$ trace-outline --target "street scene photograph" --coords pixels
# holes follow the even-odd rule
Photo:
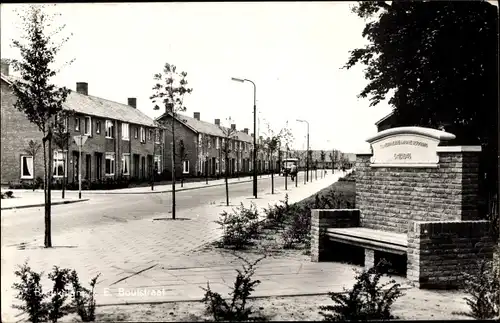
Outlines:
[[[42,3],[4,3],[0,4],[1,112],[0,144],[1,266],[1,322],[95,322],[457,320],[500,320],[500,220],[498,206],[499,176],[499,1],[421,1]]]

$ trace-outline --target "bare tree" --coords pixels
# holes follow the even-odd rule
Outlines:
[[[229,191],[228,187],[229,165],[229,157],[233,149],[231,149],[231,145],[234,141],[238,139],[237,133],[236,129],[223,127],[224,126],[219,126],[219,127],[223,134],[221,145],[221,150],[225,163],[225,169],[224,173],[225,177],[226,197],[226,203],[229,207]],[[228,124],[233,124],[230,116],[227,120]]]
[[[321,177],[323,178],[324,172],[325,174],[324,168],[325,170],[325,163],[326,155],[325,151],[321,150],[320,155],[320,157],[322,165]]]
[[[184,95],[192,93],[192,88],[187,87],[188,83],[186,79],[188,73],[184,72],[177,72],[176,66],[166,63],[164,66],[162,73],[155,74],[154,79],[157,83],[152,87],[153,94],[150,98],[155,105],[153,110],[159,110],[160,108],[158,104],[162,104],[165,108],[165,112],[169,117],[172,140],[171,145],[172,171],[172,219],[175,219],[176,204],[175,203],[175,189],[176,179],[175,175],[176,165],[175,132],[175,121],[178,117],[178,113],[186,111],[186,107],[184,105]]]
[[[52,247],[51,234],[51,192],[52,172],[52,148],[53,130],[56,123],[55,117],[61,109],[70,91],[66,87],[58,88],[50,81],[57,73],[51,65],[55,63],[57,53],[70,38],[64,37],[59,42],[53,38],[64,29],[65,25],[54,27],[54,19],[56,15],[50,15],[44,12],[44,6],[38,5],[31,5],[19,15],[23,23],[20,40],[13,40],[13,47],[19,49],[21,59],[11,61],[15,70],[20,72],[21,78],[13,80],[12,87],[17,100],[14,105],[17,109],[24,113],[30,122],[36,125],[42,133],[44,168],[45,225],[44,245],[47,248]]]
[[[267,123],[267,132],[264,134],[268,137],[264,141],[262,148],[266,153],[271,164],[271,172],[272,194],[274,194],[274,171],[275,165],[274,160],[274,156],[277,151],[280,156],[280,148],[282,142],[291,143],[293,139],[293,135],[288,127],[288,122],[285,127],[280,130],[277,134],[273,131],[269,123]]]
[[[57,118],[58,122],[56,124],[54,128],[54,142],[57,148],[63,151],[63,166],[62,189],[61,196],[64,200],[65,196],[65,190],[67,182],[67,154],[69,150],[70,141],[71,135],[68,130],[68,118],[73,115],[74,115],[74,111],[67,110],[63,110],[58,113]]]

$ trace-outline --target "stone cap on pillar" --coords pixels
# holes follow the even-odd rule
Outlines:
[[[382,131],[366,140],[370,144],[373,155],[370,160],[372,167],[412,167],[416,168],[427,167],[433,168],[438,166],[439,161],[438,150],[438,145],[443,141],[456,139],[455,135],[444,131],[430,128],[420,127],[397,127]]]

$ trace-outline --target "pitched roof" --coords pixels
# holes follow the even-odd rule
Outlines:
[[[211,123],[193,118],[182,114],[178,114],[176,120],[182,123],[195,132],[220,137],[224,137],[226,136],[220,127],[228,129],[227,127],[219,126]],[[246,142],[253,142],[253,138],[252,136],[241,131],[237,131],[235,135],[238,137],[238,140]],[[164,114],[156,119],[157,120],[162,118],[166,115]]]
[[[377,126],[381,123],[389,118],[394,115],[394,112],[392,112],[390,113],[381,119],[376,122],[375,125],[377,125]]]
[[[81,94],[72,90],[71,91],[63,105],[63,109],[74,110],[75,112],[97,117],[108,118],[130,123],[153,127],[155,127],[155,121],[137,109],[128,105],[108,100],[93,96]],[[10,84],[16,79],[20,79],[17,77],[1,74],[1,79]]]

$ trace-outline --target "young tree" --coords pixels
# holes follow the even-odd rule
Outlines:
[[[324,171],[325,167],[325,163],[326,155],[325,151],[321,150],[320,154],[320,158],[322,165],[322,175],[321,177],[323,178]]]
[[[265,135],[268,137],[264,140],[263,149],[267,155],[269,160],[271,164],[271,172],[272,194],[274,194],[274,171],[275,165],[274,156],[278,151],[278,158],[282,157],[281,156],[280,151],[281,143],[284,141],[290,141],[293,136],[291,132],[287,126],[283,128],[276,134],[272,129],[269,123],[267,123],[267,132]],[[281,165],[281,159],[280,161],[280,167]]]
[[[25,153],[31,156],[33,156],[33,178],[36,179],[36,162],[35,164],[36,157],[42,145],[39,143],[32,140],[30,140],[27,146],[24,151],[25,151]],[[36,182],[34,182],[33,185],[33,191],[35,191],[36,187]]]
[[[171,117],[165,122],[166,129],[170,128],[170,133],[172,137],[171,148],[172,170],[172,219],[175,219],[175,212],[176,208],[175,201],[175,189],[176,179],[175,172],[176,168],[175,129],[176,120],[181,112],[187,111],[184,105],[184,95],[192,93],[192,88],[187,87],[188,83],[186,79],[188,73],[184,72],[177,72],[176,66],[166,63],[164,66],[162,73],[155,74],[154,79],[157,83],[152,87],[153,94],[150,98],[155,105],[153,110],[159,110],[160,108],[159,104],[164,106],[166,115]]]
[[[179,143],[179,151],[177,157],[179,157],[183,166],[185,161],[188,160],[188,155],[187,150],[185,146],[184,141],[181,139]],[[181,179],[181,187],[183,187],[184,177],[184,172],[182,172]]]
[[[229,156],[233,150],[231,146],[234,141],[238,139],[237,132],[234,128],[228,128],[221,126],[219,127],[223,134],[221,145],[221,149],[222,155],[224,159],[225,165],[225,169],[224,173],[225,177],[226,201],[227,206],[229,206],[229,191],[228,187],[229,165]],[[233,124],[230,116],[227,120],[228,124]]]
[[[71,137],[70,133],[67,130],[67,122],[68,118],[74,114],[73,111],[65,110],[61,110],[55,118],[59,121],[55,124],[54,131],[54,135],[53,139],[55,144],[57,148],[63,151],[63,166],[62,189],[62,198],[65,199],[65,190],[67,179],[67,155],[69,148]]]
[[[212,140],[213,139],[209,136],[205,134],[203,134],[202,137],[202,153],[204,157],[205,155],[205,170],[206,184],[208,184],[209,172],[208,166],[209,164],[208,155],[209,157],[209,150],[211,146]]]
[[[14,69],[20,73],[21,78],[13,81],[12,87],[17,99],[14,106],[26,115],[30,122],[36,125],[42,133],[42,137],[44,168],[45,225],[44,247],[52,247],[51,234],[51,189],[50,185],[52,181],[52,152],[53,130],[56,124],[55,116],[63,109],[63,105],[70,90],[64,87],[58,88],[50,81],[58,72],[52,68],[57,54],[69,38],[65,37],[60,41],[54,40],[55,36],[63,30],[65,26],[60,26],[51,31],[55,15],[50,15],[44,12],[44,7],[39,5],[31,5],[19,15],[23,23],[21,40],[13,40],[13,47],[19,49],[21,59],[12,61]]]

